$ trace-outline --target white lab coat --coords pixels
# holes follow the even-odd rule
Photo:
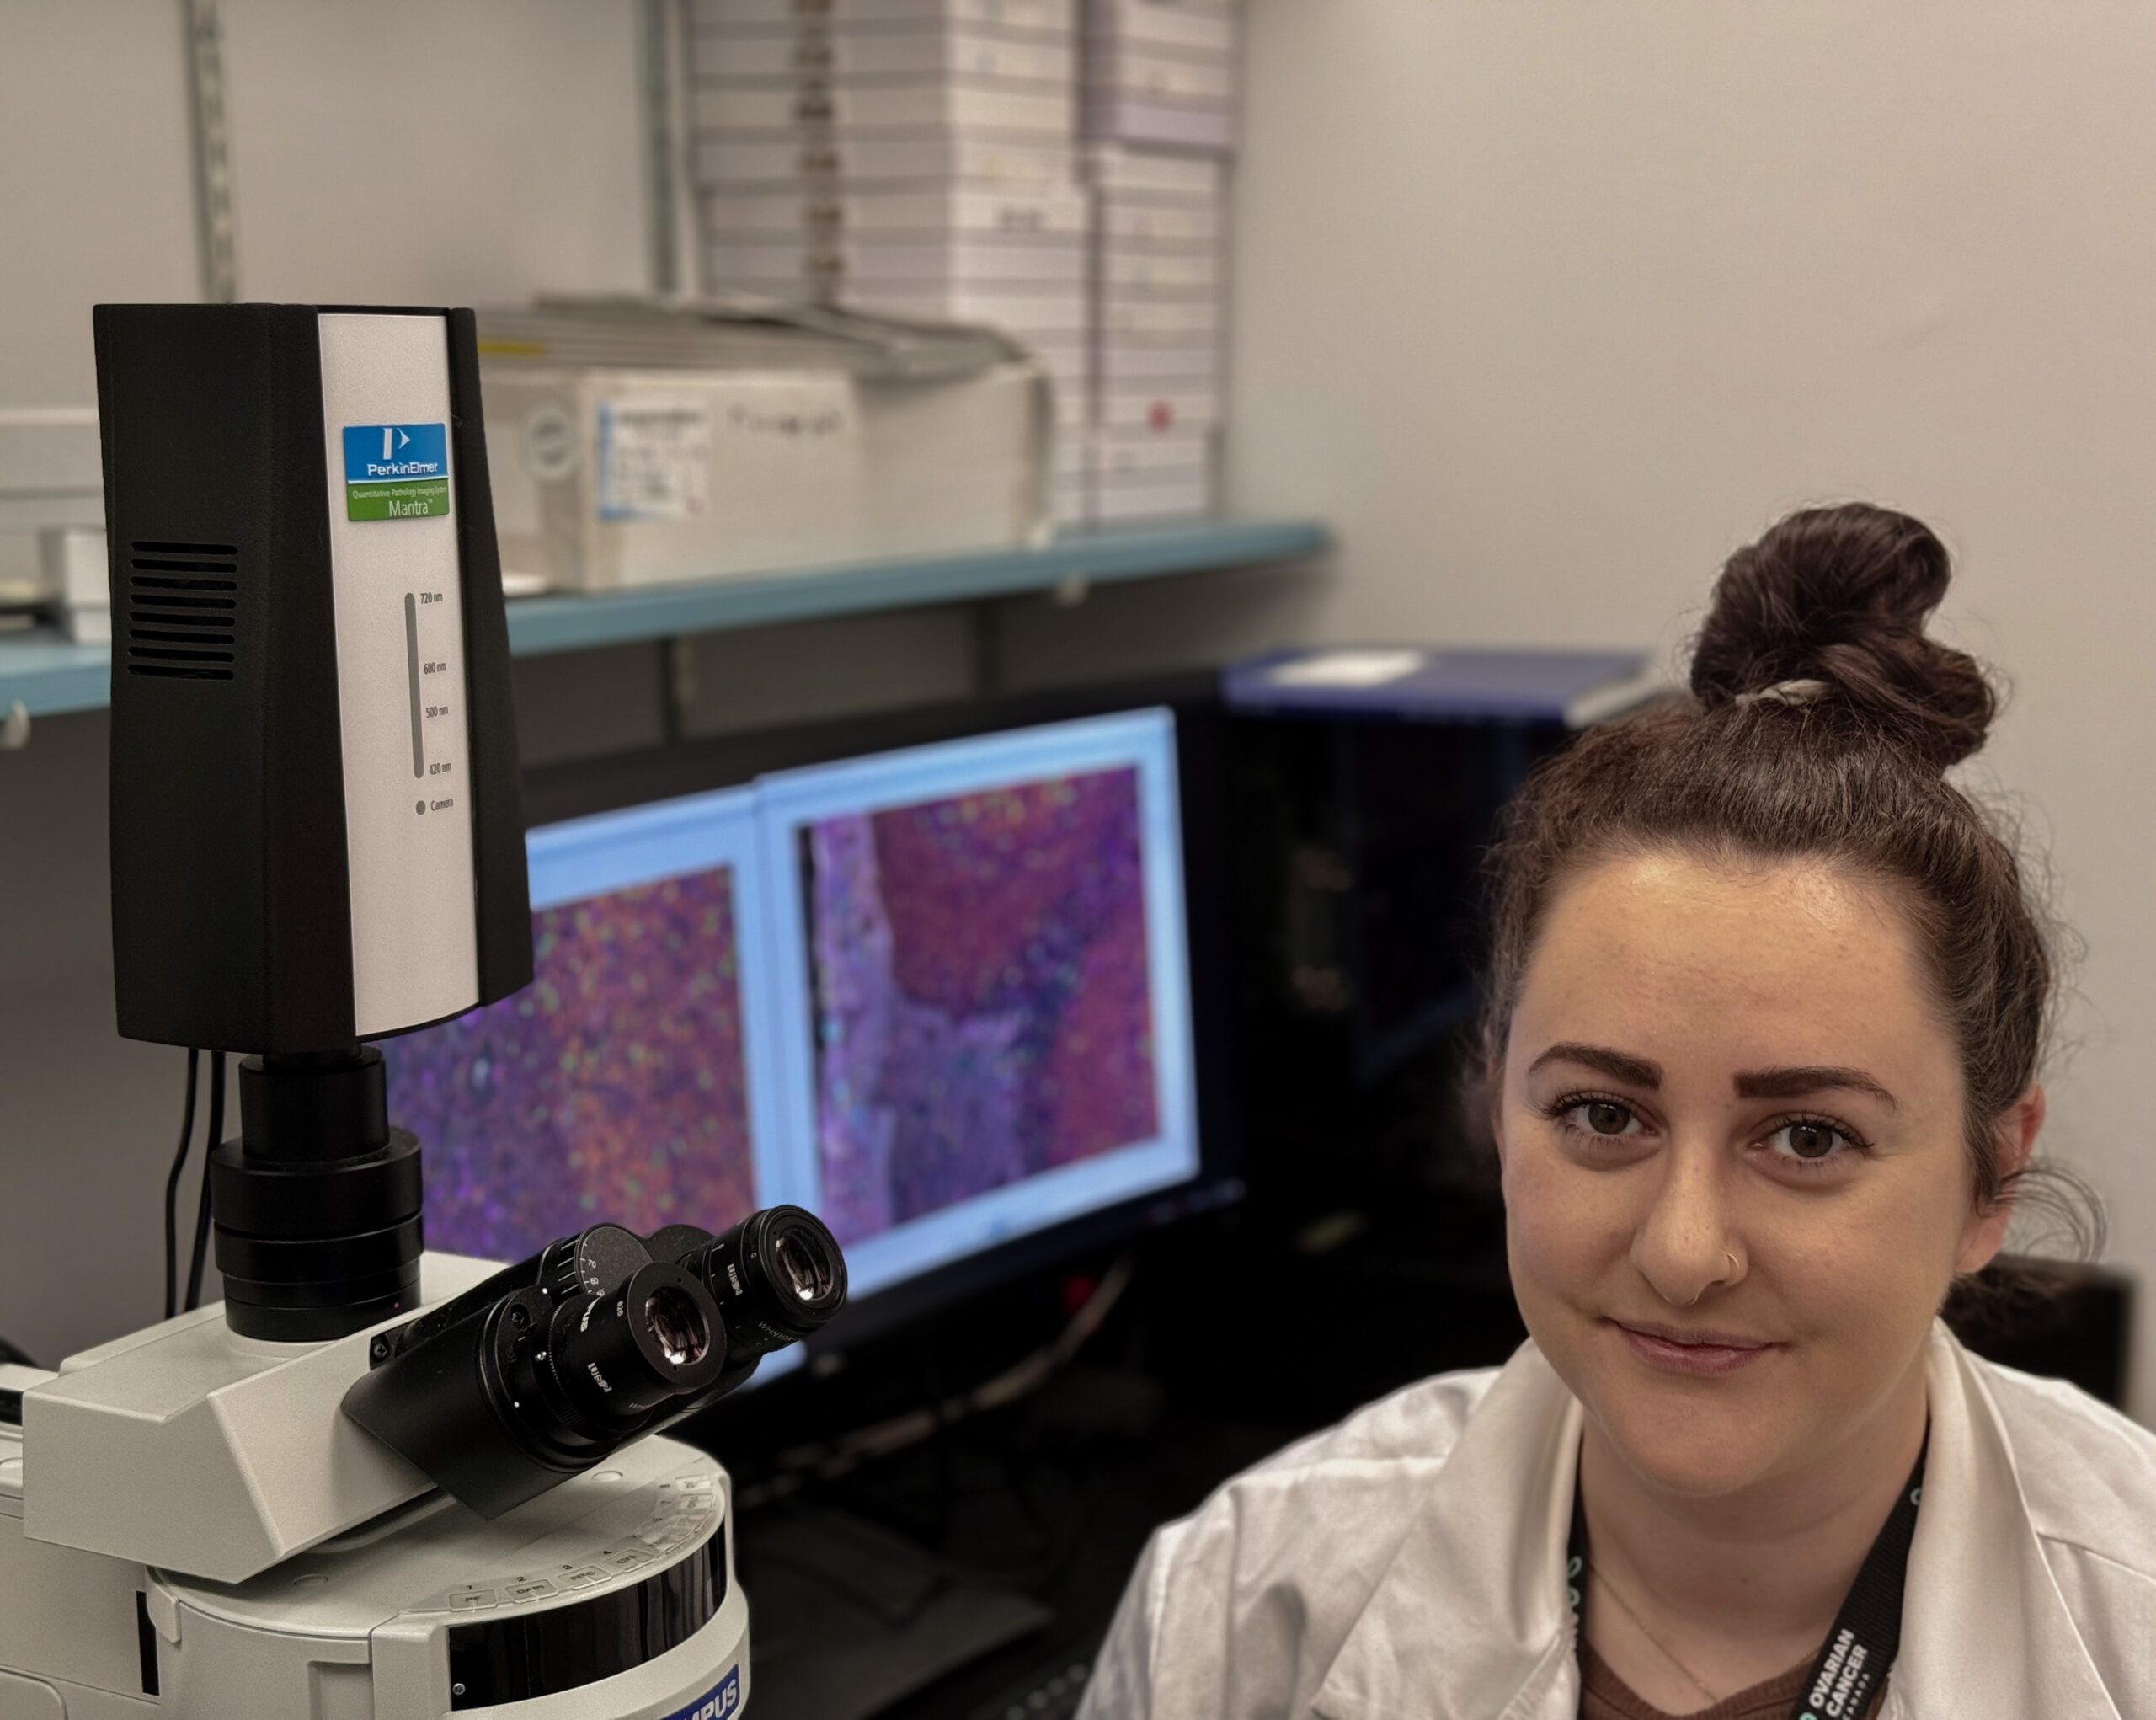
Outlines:
[[[1131,1580],[1079,1717],[1088,1720],[1577,1720],[1580,1680],[1562,1573],[1582,1422],[1580,1407],[1531,1342],[1502,1369],[1447,1375],[1406,1389],[1230,1481],[1195,1514],[1157,1532]],[[2156,1716],[2156,1437],[2074,1388],[1990,1365],[1970,1354],[1941,1324],[1934,1328],[1928,1365],[1931,1426],[1922,1509],[1911,1556],[1901,1643],[1880,1720],[2148,1720]]]

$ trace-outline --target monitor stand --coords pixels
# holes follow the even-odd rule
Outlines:
[[[892,1705],[977,1659],[1049,1625],[1054,1614],[1022,1594],[968,1575],[887,1530],[830,1507],[780,1507],[746,1515],[738,1528],[737,1562],[752,1606],[755,1648],[754,1704],[758,1720],[871,1720]]]

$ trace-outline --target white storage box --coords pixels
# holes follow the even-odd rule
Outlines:
[[[1106,142],[1087,145],[1081,158],[1086,179],[1105,193],[1215,204],[1226,194],[1226,164],[1217,156],[1184,154]]]
[[[907,329],[828,312],[801,311],[797,323],[629,305],[568,305],[481,317],[489,460],[506,561],[542,569],[557,586],[608,590],[900,556],[1013,547],[1038,541],[1049,525],[1051,431],[1046,373],[1018,350],[981,331]],[[590,355],[632,362],[579,362]]]
[[[1213,245],[1219,242],[1223,227],[1222,210],[1216,203],[1188,203],[1132,200],[1110,194],[1101,195],[1097,218],[1102,236],[1110,244]]]
[[[948,236],[940,240],[927,235],[875,239],[846,233],[806,238],[789,243],[761,234],[753,242],[735,242],[715,234],[712,247],[714,268],[723,275],[739,274],[743,279],[857,279],[897,285],[908,282],[990,285],[1069,284],[1084,280],[1086,257],[1083,242],[1076,238],[1012,241],[996,237]],[[1133,278],[1130,285],[1182,285],[1190,266],[1188,259],[1174,259],[1181,270],[1155,269],[1159,280]]]
[[[878,79],[966,77],[1070,86],[1078,72],[1075,41],[1012,35],[978,29],[958,28],[947,30],[802,31],[792,33],[732,33],[704,36],[696,47],[699,80],[723,85],[798,87],[804,82],[829,81],[844,83]]]
[[[1065,436],[1058,448],[1054,489],[1059,524],[1101,524],[1209,514],[1218,508],[1216,438],[1212,432],[1180,428],[1165,432],[1090,431]]]
[[[1143,520],[1209,515],[1218,510],[1215,484],[1209,473],[1198,473],[1166,483],[1138,484],[1102,479],[1094,483],[1091,505],[1091,520],[1100,524],[1125,523]]]
[[[1237,94],[1237,78],[1233,63],[1228,57],[1188,58],[1166,54],[1122,50],[1105,66],[1097,60],[1087,80],[1095,89],[1158,101],[1231,109]]]
[[[1156,385],[1168,380],[1217,384],[1223,369],[1223,357],[1217,342],[1212,340],[1145,342],[1125,339],[1103,341],[1097,355],[1097,369],[1103,386],[1112,387],[1124,383]]]
[[[944,238],[960,235],[1020,240],[1038,238],[1081,238],[1090,229],[1091,212],[1085,193],[1069,186],[1019,190],[947,186],[894,190],[831,188],[820,192],[719,193],[702,200],[707,232],[717,243],[734,236],[755,243],[771,235],[790,239],[803,234],[845,234],[878,243],[888,237]]]
[[[935,129],[1034,134],[1050,139],[1067,139],[1074,132],[1075,98],[1069,90],[1043,90],[974,80],[931,79],[870,86],[830,85],[810,88],[746,88],[701,83],[692,94],[692,110],[699,130],[769,134],[874,130]]]
[[[711,279],[719,289],[750,289],[758,283],[792,283],[785,292],[820,302],[883,290],[907,293],[937,293],[972,287],[993,291],[1008,289],[1081,289],[1087,270],[1083,246],[1074,241],[1058,247],[953,243],[873,246],[841,241],[828,244],[766,245],[714,243],[711,249]]]
[[[1084,110],[1084,129],[1089,136],[1226,153],[1233,151],[1236,140],[1235,108],[1225,103],[1171,101],[1113,86],[1088,88]]]
[[[1219,335],[1224,323],[1218,296],[1187,298],[1163,298],[1143,292],[1125,290],[1102,292],[1099,300],[1099,323],[1106,337],[1184,338]]]
[[[77,644],[110,644],[113,640],[112,612],[109,603],[69,607],[60,613],[60,622],[69,640]]]
[[[1174,248],[1105,243],[1100,260],[1099,281],[1107,291],[1131,291],[1164,295],[1214,295],[1222,282],[1223,269],[1217,250],[1211,247]]]
[[[72,643],[108,645],[113,638],[106,533],[100,527],[61,526],[44,529],[37,534],[38,563],[27,598],[49,612]]]
[[[110,593],[106,533],[96,527],[61,526],[47,528],[38,532],[38,572],[33,595],[36,601],[66,609],[109,608]]]
[[[1138,484],[1179,482],[1213,470],[1217,441],[1214,431],[1183,426],[1161,430],[1097,432],[1088,445],[1092,470],[1101,478]]]
[[[1097,402],[1097,422],[1107,430],[1147,430],[1164,433],[1179,430],[1209,429],[1220,423],[1221,404],[1218,390],[1210,387],[1178,384],[1149,388],[1126,384],[1101,387]]]
[[[1075,0],[694,0],[692,23],[694,28],[795,28],[825,24],[842,29],[859,26],[925,26],[985,25],[1011,29],[1069,32],[1076,27]]]
[[[1087,0],[1085,25],[1085,130],[1094,138],[1225,152],[1233,147],[1239,95],[1237,14],[1232,7],[1182,0]]]
[[[1061,138],[1017,141],[995,136],[932,131],[906,136],[841,132],[775,141],[723,132],[702,134],[693,147],[698,183],[707,187],[803,187],[838,181],[855,188],[961,181],[972,184],[1061,188],[1070,182],[1075,158],[1072,147]]]
[[[1240,8],[1228,0],[1086,0],[1086,26],[1097,41],[1139,51],[1167,51],[1200,56],[1234,56],[1239,47]]]
[[[846,303],[886,317],[931,321],[942,320],[994,328],[1029,345],[1036,339],[1082,338],[1090,324],[1090,306],[1082,291],[1022,293],[962,287],[935,293],[876,283],[848,283]]]

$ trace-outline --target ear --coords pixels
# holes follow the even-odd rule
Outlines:
[[[1497,1159],[1501,1174],[1504,1166],[1506,1146],[1503,1119],[1503,1070],[1501,1063],[1493,1060],[1485,1063],[1481,1082],[1481,1096],[1485,1108],[1485,1119]]]
[[[1972,1213],[1965,1226],[1955,1269],[1959,1274],[1972,1274],[1991,1263],[2000,1250],[2013,1210],[2012,1180],[2027,1168],[2047,1113],[2047,1098],[2041,1085],[2032,1085],[1999,1119],[1993,1130],[1999,1177],[2007,1192],[1987,1210]]]

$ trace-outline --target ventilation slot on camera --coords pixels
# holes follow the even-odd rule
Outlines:
[[[237,545],[137,540],[131,543],[125,649],[129,674],[171,679],[230,681],[235,678],[239,586]]]

